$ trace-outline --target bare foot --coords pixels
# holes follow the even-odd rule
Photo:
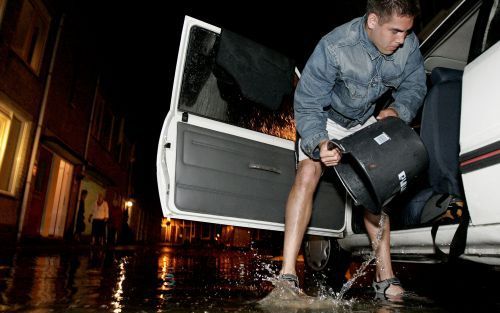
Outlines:
[[[397,285],[391,284],[385,292],[386,296],[400,296],[404,293],[404,289],[401,286]]]

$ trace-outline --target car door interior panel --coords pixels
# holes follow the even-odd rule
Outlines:
[[[186,212],[224,216],[277,223],[284,223],[286,200],[295,176],[295,160],[293,151],[286,149],[195,126],[185,123],[179,123],[177,135],[177,159],[175,181],[175,204],[178,209]],[[314,205],[318,208],[314,210],[310,227],[338,230],[344,227],[345,193],[332,184],[332,179],[325,177],[317,193]]]

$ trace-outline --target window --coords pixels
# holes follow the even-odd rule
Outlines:
[[[111,151],[114,158],[118,163],[121,163],[122,152],[123,142],[123,136],[124,126],[125,120],[122,118],[115,118],[115,122],[113,124],[113,130],[111,147]]]
[[[113,113],[102,97],[98,96],[95,107],[91,131],[92,135],[96,138],[107,151],[112,152],[113,147],[112,146],[112,132],[114,127],[115,121],[115,117]]]
[[[7,0],[0,0],[0,26],[1,26],[3,18],[3,15],[4,13]]]
[[[212,226],[209,224],[202,224],[201,239],[211,239],[211,230]]]
[[[28,122],[22,117],[14,111],[0,99],[0,192],[13,195],[16,191],[18,179],[21,174],[22,160],[25,154],[28,131]]]
[[[270,135],[294,141],[296,136],[293,114],[293,100],[291,96],[286,96],[277,110],[273,111],[264,106],[246,99],[242,96],[237,83],[235,83],[231,76],[216,64],[216,56],[220,39],[220,35],[198,27],[192,27],[188,47],[179,102],[179,110],[191,113]]]
[[[25,61],[37,75],[40,71],[41,65],[48,35],[49,27],[51,19],[46,9],[43,5],[40,0],[25,0],[22,6],[12,46],[13,50]]]
[[[497,0],[493,5],[487,22],[486,33],[487,34],[484,39],[482,46],[482,53],[488,49],[500,40],[500,4]]]
[[[120,158],[119,162],[124,169],[128,169],[129,166],[131,162],[134,162],[135,158],[135,146],[132,144],[130,142],[125,136],[124,139],[122,143]]]
[[[92,130],[91,132],[94,137],[98,140],[100,139],[101,135],[101,129],[103,114],[105,103],[104,99],[98,93],[93,115]]]
[[[427,38],[444,19],[454,10],[460,5],[462,4],[462,1],[450,0],[446,0],[444,1],[420,1],[420,9],[421,13],[417,19],[415,24],[414,29],[418,35],[420,42]]]
[[[101,129],[101,136],[100,141],[107,151],[111,151],[111,140],[112,130],[114,122],[114,118],[113,114],[109,108],[105,107],[103,114]]]

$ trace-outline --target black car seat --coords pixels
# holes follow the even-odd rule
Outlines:
[[[450,199],[450,195],[463,198],[463,192],[461,178],[459,170],[459,143],[462,79],[463,71],[437,67],[431,73],[431,81],[432,85],[424,101],[421,122],[420,135],[429,154],[428,185],[414,195],[405,207],[402,218],[405,226],[428,223],[443,213],[447,206],[442,204],[443,200]]]
[[[460,123],[462,80],[463,71],[441,68],[435,68],[431,74],[431,79],[433,86],[427,96],[423,108],[420,134],[429,155],[429,184],[436,193],[446,193],[463,197],[462,185],[459,173],[459,143]]]

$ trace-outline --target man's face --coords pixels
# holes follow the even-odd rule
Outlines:
[[[394,14],[389,18],[382,20],[374,13],[369,13],[367,20],[367,30],[368,36],[381,53],[388,55],[392,54],[403,44],[405,39],[412,27],[414,18],[410,16],[402,16]]]

